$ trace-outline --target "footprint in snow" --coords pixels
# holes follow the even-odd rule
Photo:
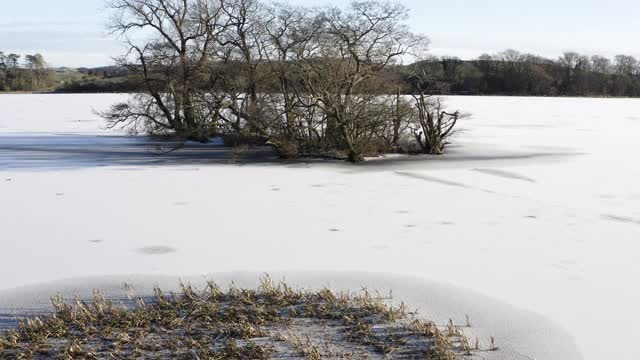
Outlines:
[[[165,246],[148,246],[150,247],[145,247],[137,249],[136,252],[137,252],[144,255],[164,255],[176,252],[177,250],[171,247]]]
[[[598,198],[606,200],[609,200],[616,199],[616,197],[615,195],[605,194],[601,194],[603,195],[599,195]]]
[[[552,267],[556,269],[557,270],[564,271],[568,271],[569,269],[566,265],[560,264],[552,264]]]

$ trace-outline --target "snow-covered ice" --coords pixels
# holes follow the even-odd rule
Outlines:
[[[637,283],[640,272],[640,169],[636,160],[640,153],[640,100],[494,97],[450,97],[448,105],[472,113],[446,156],[376,159],[357,166],[324,162],[277,164],[267,162],[230,164],[228,151],[217,147],[192,146],[160,156],[171,144],[156,143],[147,138],[127,138],[106,129],[91,109],[103,109],[124,95],[1,95],[0,108],[0,290],[64,279],[137,274],[183,276],[236,271],[361,271],[412,276],[471,290],[550,319],[571,334],[585,359],[636,359],[640,295]],[[542,350],[537,358],[555,358]]]

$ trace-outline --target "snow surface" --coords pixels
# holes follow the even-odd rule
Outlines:
[[[173,146],[144,138],[126,138],[106,129],[91,109],[103,109],[124,95],[1,95],[0,104],[0,290],[70,278],[135,274],[191,276],[215,272],[248,271],[362,271],[413,276],[469,289],[553,320],[572,335],[585,359],[637,359],[637,325],[640,321],[640,291],[636,283],[640,273],[640,169],[636,160],[640,154],[640,100],[494,97],[450,97],[448,105],[472,113],[448,154],[441,157],[387,157],[356,166],[323,162],[275,164],[268,162],[230,164],[230,152],[218,146],[194,146],[161,155]],[[541,351],[538,359],[555,358]]]

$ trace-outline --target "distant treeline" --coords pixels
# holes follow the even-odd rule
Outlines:
[[[587,96],[640,97],[640,62],[633,56],[619,55],[612,59],[596,55],[591,57],[572,52],[568,52],[558,59],[549,59],[512,50],[507,50],[494,55],[482,55],[478,59],[465,61],[455,57],[432,57],[419,63],[418,68],[424,70],[431,80],[429,85],[430,91],[434,94],[473,95],[564,96]],[[63,92],[134,92],[143,88],[142,80],[131,77],[127,68],[113,66],[97,68],[82,68],[77,70],[86,78],[64,84],[56,91]],[[395,66],[385,70],[389,83],[397,84],[403,93],[413,93],[416,89],[411,80],[410,72],[415,72],[416,66]],[[229,65],[229,72],[233,71],[234,65]]]
[[[141,91],[144,87],[144,83],[141,79],[137,79],[133,77],[123,76],[108,78],[86,77],[86,76],[81,79],[66,83],[55,89],[55,92],[60,93],[129,93]]]
[[[6,54],[0,50],[0,91],[35,91],[50,88],[54,85],[53,82],[52,72],[46,66],[46,62],[44,58],[41,54],[29,55],[25,55],[22,61],[22,55],[16,54]]]
[[[430,77],[429,89],[434,94],[473,95],[566,96],[640,97],[640,61],[633,56],[619,55],[612,59],[596,55],[591,57],[572,52],[568,52],[558,59],[549,59],[512,50],[508,50],[492,55],[483,55],[474,60],[464,60],[454,57],[432,57],[419,63],[418,67]],[[77,69],[77,76],[65,81],[59,81],[56,71],[47,69],[43,56],[39,54],[22,56],[0,52],[0,91],[27,91],[50,90],[65,93],[137,92],[144,88],[143,80],[130,76],[130,69],[118,66]],[[412,93],[416,90],[409,73],[415,71],[416,67],[396,66],[385,70],[390,84],[396,84],[403,93]],[[229,71],[233,73],[234,65],[229,65]]]
[[[508,50],[494,55],[482,55],[477,60],[465,61],[452,57],[432,58],[422,62],[421,67],[432,76],[432,89],[434,93],[449,94],[492,95],[576,96],[601,96],[634,97],[640,96],[640,62],[632,56],[618,55],[613,60],[597,55],[591,57],[572,52],[565,53],[558,59],[549,59],[512,50]]]

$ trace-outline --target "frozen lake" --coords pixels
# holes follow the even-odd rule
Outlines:
[[[163,155],[173,145],[142,138],[129,138],[107,130],[92,110],[102,110],[124,95],[0,95],[0,290],[70,278],[135,274],[195,276],[214,272],[249,271],[361,271],[390,273],[428,279],[475,291],[553,320],[572,335],[585,359],[637,359],[637,325],[640,321],[640,291],[637,285],[640,268],[640,100],[494,97],[450,97],[448,105],[470,113],[448,154],[439,158],[375,159],[364,164],[306,163],[273,164],[267,153],[252,154],[268,161],[231,163],[230,151],[212,146],[192,146]]]

